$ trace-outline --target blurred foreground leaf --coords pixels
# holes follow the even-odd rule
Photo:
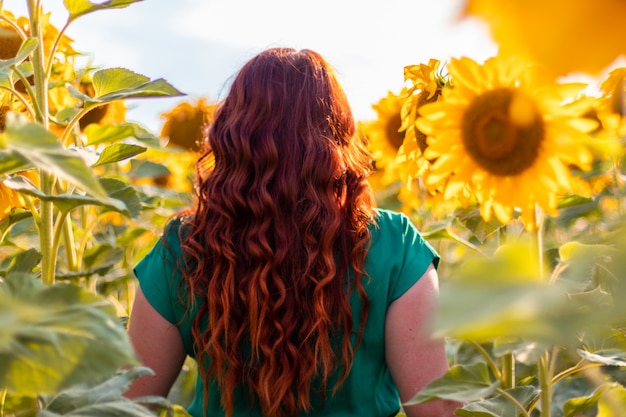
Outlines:
[[[121,366],[136,363],[136,358],[125,331],[117,319],[113,306],[103,298],[74,285],[59,283],[52,286],[45,286],[31,274],[9,273],[0,284],[0,323],[2,327],[0,334],[0,385],[23,396],[33,396],[56,393],[73,385],[94,382],[112,374]]]

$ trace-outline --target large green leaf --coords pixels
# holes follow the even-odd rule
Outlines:
[[[132,382],[140,377],[155,374],[150,369],[143,367],[134,367],[127,370],[119,372],[99,384],[92,387],[86,386],[79,386],[68,389],[48,400],[44,398],[45,405],[39,416],[126,416],[130,417],[145,416],[155,416],[148,409],[129,399],[123,397],[123,393],[127,390]]]
[[[10,113],[7,115],[6,128],[2,135],[6,143],[6,148],[16,154],[19,158],[31,162],[35,167],[43,169],[77,186],[92,196],[107,199],[106,193],[89,168],[77,153],[66,149],[59,143],[54,135],[39,124],[29,121],[22,115]]]
[[[104,274],[122,260],[124,255],[124,248],[120,247],[115,247],[108,244],[98,244],[87,250],[85,254],[84,259],[85,267],[89,269],[97,269],[99,274]]]
[[[108,102],[116,100],[133,98],[148,97],[168,97],[184,95],[184,94],[162,79],[151,80],[145,76],[123,68],[110,68],[97,71],[93,74],[92,80],[95,92],[94,98],[85,99],[86,103]]]
[[[479,362],[469,365],[455,365],[450,368],[445,375],[432,382],[405,404],[412,405],[430,401],[438,398],[452,400],[461,402],[474,401],[487,397],[495,393],[500,383],[491,379],[487,366],[483,362]]]
[[[96,145],[104,143],[113,143],[122,141],[128,139],[134,139],[149,147],[161,148],[160,139],[149,131],[138,124],[134,123],[125,123],[113,126],[101,125],[93,123],[86,127],[84,131],[87,141],[86,145]]]
[[[477,402],[469,404],[456,411],[456,414],[465,417],[519,417],[521,412],[510,399],[503,395],[498,395],[483,401]],[[512,397],[522,406],[526,409],[537,396],[539,392],[535,387],[529,386],[523,386],[504,391]]]
[[[61,210],[67,212],[78,206],[85,205],[99,205],[107,207],[131,216],[130,212],[124,201],[113,196],[107,196],[106,198],[89,196],[80,194],[67,194],[47,195],[40,190],[26,178],[21,176],[15,176],[5,180],[4,184],[13,189],[22,193],[36,197],[44,201],[51,201]],[[132,211],[136,214],[136,209]]]
[[[100,179],[100,181],[110,197],[122,202],[124,203],[125,209],[124,213],[127,214],[132,218],[136,218],[140,213],[141,209],[141,203],[138,192],[130,185],[126,182],[116,178],[105,177]],[[113,208],[110,205],[106,207]]]
[[[118,8],[125,8],[131,4],[139,2],[144,0],[116,0],[98,1],[96,4],[88,0],[64,0],[64,4],[70,15],[68,20],[71,21],[81,16],[98,10]]]
[[[581,325],[581,315],[575,313],[564,290],[558,287],[540,283],[531,284],[525,283],[514,284],[489,282],[484,284],[443,284],[441,290],[440,306],[436,323],[437,334],[450,336],[465,340],[488,341],[498,337],[513,338],[519,337],[547,343],[556,342],[567,344],[576,342],[576,328]]]
[[[24,158],[14,152],[7,150],[0,150],[0,175],[9,174],[20,171],[25,170],[33,166]]]
[[[131,168],[128,174],[129,178],[133,179],[146,178],[152,178],[152,179],[166,176],[171,175],[171,171],[164,165],[156,163],[151,161],[143,160],[131,160]]]
[[[95,382],[112,374],[121,366],[136,364],[137,360],[125,330],[116,318],[114,307],[105,299],[74,285],[61,283],[46,287],[31,274],[7,274],[0,286],[0,321],[2,328],[0,335],[0,385],[17,394],[27,396],[54,394],[73,385]]]
[[[91,166],[94,167],[106,164],[118,162],[130,158],[146,151],[146,148],[141,146],[121,143],[116,143],[105,148],[101,151],[98,160]]]
[[[14,256],[9,265],[8,269],[8,273],[29,273],[33,272],[33,269],[38,265],[42,258],[42,254],[35,249],[33,248],[21,252]]]
[[[586,411],[598,406],[598,410],[595,417],[623,417],[626,413],[626,389],[617,383],[605,383],[597,388],[594,392],[587,396],[572,398],[565,402],[563,417],[575,417],[581,415]]]

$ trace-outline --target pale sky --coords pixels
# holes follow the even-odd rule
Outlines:
[[[477,60],[483,60],[495,54],[496,48],[482,22],[456,19],[465,0],[319,0],[306,2],[298,0],[145,0],[125,8],[99,11],[82,17],[73,22],[66,33],[75,40],[74,49],[89,55],[96,66],[105,68],[121,66],[153,78],[163,78],[189,96],[170,99],[146,99],[127,101],[130,108],[127,119],[142,123],[157,134],[164,120],[159,115],[181,101],[207,96],[210,101],[217,101],[226,95],[230,79],[245,62],[265,48],[276,46],[313,49],[322,54],[337,70],[357,118],[365,121],[376,116],[371,106],[391,91],[398,92],[404,84],[403,66],[425,63],[432,57],[444,62],[451,57],[468,56]],[[44,10],[52,13],[51,19],[58,28],[65,23],[67,16],[62,0],[41,0]],[[4,0],[4,8],[18,15],[26,15],[26,0]]]

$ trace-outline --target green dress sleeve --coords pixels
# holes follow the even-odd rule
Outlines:
[[[134,271],[144,295],[148,301],[162,317],[173,324],[178,324],[180,320],[180,314],[176,308],[180,303],[176,296],[181,279],[179,264],[182,252],[178,233],[179,229],[179,222],[173,221],[166,226],[163,236],[159,238],[149,253],[135,266]]]
[[[402,273],[398,275],[398,279],[390,292],[390,301],[394,301],[401,296],[418,281],[432,263],[436,269],[439,263],[440,257],[433,247],[425,240],[410,220],[406,215],[400,215],[400,222],[402,230],[404,253],[404,261],[402,267]]]

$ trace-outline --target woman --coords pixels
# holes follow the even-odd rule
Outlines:
[[[439,258],[404,215],[374,208],[373,194],[366,180],[370,167],[369,156],[355,134],[355,124],[347,99],[331,66],[314,51],[275,48],[258,54],[240,70],[208,131],[208,149],[198,162],[197,200],[193,209],[169,223],[161,240],[135,269],[140,285],[132,311],[129,333],[141,361],[156,372],[154,377],[143,377],[134,383],[127,396],[167,395],[188,354],[200,363],[195,399],[188,411],[195,416],[392,416],[426,384],[445,373],[448,366],[442,340],[430,340],[427,332],[438,290],[436,268]],[[405,408],[408,416],[452,416],[455,404],[439,400]]]

